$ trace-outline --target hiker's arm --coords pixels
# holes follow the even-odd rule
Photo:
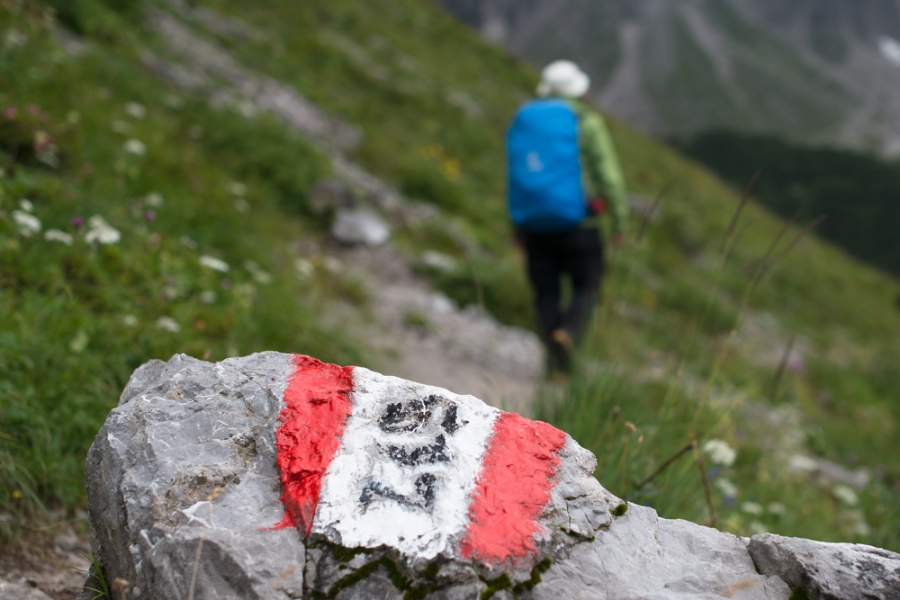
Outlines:
[[[588,113],[584,118],[581,132],[583,137],[582,144],[586,168],[597,193],[605,199],[613,219],[613,231],[618,234],[627,233],[629,210],[623,173],[608,129],[602,118],[594,113]]]

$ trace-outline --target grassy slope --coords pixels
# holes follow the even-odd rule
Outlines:
[[[741,223],[751,222],[724,269],[717,248],[738,202],[735,194],[705,171],[616,121],[611,124],[632,191],[652,196],[671,180],[678,180],[642,241],[613,254],[605,304],[585,352],[587,368],[567,386],[565,403],[543,402],[538,410],[599,454],[598,476],[612,491],[657,507],[665,517],[707,518],[697,469],[685,458],[640,491],[634,486],[692,438],[722,437],[739,450],[735,466],[710,470],[719,523],[740,534],[766,528],[777,532],[829,539],[855,539],[897,548],[897,496],[888,486],[900,479],[896,430],[900,384],[891,369],[900,355],[895,336],[900,320],[896,305],[898,283],[853,261],[832,247],[807,237],[778,264],[751,295],[746,292],[782,223],[752,204],[745,209]],[[505,219],[503,201],[502,133],[509,116],[535,85],[534,71],[478,39],[425,0],[406,0],[377,4],[360,0],[335,0],[326,4],[265,0],[248,5],[234,0],[211,0],[202,3],[247,21],[268,37],[231,47],[244,64],[284,80],[337,115],[363,127],[367,137],[354,157],[416,198],[442,206],[443,218],[398,232],[398,242],[412,254],[434,247],[472,263],[488,308],[508,323],[531,323],[528,292]],[[72,182],[76,204],[37,203],[48,225],[90,201],[117,226],[135,228],[118,249],[146,269],[155,251],[142,241],[125,199],[159,189],[176,212],[166,226],[166,249],[189,269],[197,258],[176,242],[183,232],[202,239],[236,267],[248,256],[275,274],[278,283],[300,298],[308,297],[288,273],[287,228],[313,228],[298,217],[284,224],[278,218],[290,194],[270,185],[252,142],[211,145],[209,135],[194,141],[184,130],[208,118],[210,132],[242,121],[195,107],[167,109],[159,86],[132,65],[144,34],[96,46],[96,58],[49,70],[42,80],[21,77],[2,103],[44,102],[58,121],[74,108],[97,123],[81,152],[98,152],[93,179],[110,188],[103,194],[88,193],[75,174],[46,174]],[[147,325],[144,335],[158,342],[134,360],[179,350],[223,356],[232,325],[267,315],[251,306],[219,324],[220,339],[187,326],[205,310],[193,297],[140,307],[132,285],[108,284],[135,304],[118,308],[118,314],[140,311],[148,324],[163,310],[183,310],[183,338],[171,339]],[[861,495],[860,506],[783,468],[789,454],[808,449],[833,459],[880,469],[878,482]],[[72,356],[65,347],[78,331],[43,327],[38,338],[78,374],[88,358],[115,362],[135,345],[113,335],[121,317],[74,297],[91,322],[109,322],[89,339],[111,340],[94,354]],[[273,221],[268,240],[233,246],[234,219],[206,229],[190,209],[225,220],[233,202],[224,189],[240,170],[259,200],[259,229],[241,222],[241,235],[264,230],[266,214]],[[123,138],[104,126],[129,99],[151,107],[147,120],[134,125],[150,147],[135,181],[115,172]],[[131,364],[121,364],[100,388],[85,390],[84,426],[58,454],[74,465]],[[313,338],[303,346],[332,359],[353,360],[352,345],[338,346],[315,325],[313,301],[301,302],[311,313],[296,312],[296,329]],[[48,302],[65,296],[42,292],[38,281],[27,280],[3,296],[11,319],[33,323],[22,297],[33,292]],[[782,344],[794,333],[805,358],[804,370],[787,371],[772,394]],[[477,290],[466,267],[436,281],[458,300],[475,300]],[[46,243],[19,239],[5,229],[6,245],[46,262]],[[237,346],[242,353],[264,346],[297,348],[298,340],[259,336]],[[178,148],[194,149],[190,166],[149,167]],[[22,406],[68,406],[59,394],[40,391]],[[47,499],[60,495],[62,480],[49,478],[35,489]],[[253,288],[283,314],[286,295]],[[13,394],[35,385],[35,371],[23,370]],[[16,74],[45,58],[22,51]],[[347,286],[328,280],[311,290],[333,295]],[[300,141],[272,139],[293,160]],[[109,248],[82,248],[81,253],[100,264]],[[3,209],[9,212],[16,196],[36,192],[24,189],[5,194]],[[23,457],[19,440],[5,443],[12,461]],[[722,492],[724,479],[737,485],[736,497]],[[33,338],[24,328],[13,341],[20,345]],[[798,231],[790,229],[777,246],[783,249]],[[237,311],[238,303],[223,299],[222,311]],[[231,149],[231,162],[218,160],[223,147]],[[197,268],[185,281],[212,275]],[[1,431],[12,432],[5,407]],[[107,100],[96,96],[99,85],[110,89]],[[70,485],[66,505],[78,503]],[[84,90],[63,98],[58,89]],[[168,273],[158,269],[157,291]]]
[[[135,40],[123,36],[106,43],[92,43],[86,55],[72,59],[51,39],[40,11],[30,9],[13,16],[10,2],[0,5],[0,29],[14,28],[28,38],[21,47],[4,49],[0,55],[0,107],[17,110],[14,119],[0,114],[0,162],[9,167],[0,187],[0,510],[29,512],[42,501],[50,507],[74,508],[84,503],[81,470],[85,451],[133,369],[152,357],[166,359],[177,351],[214,360],[261,350],[303,351],[339,362],[357,362],[365,358],[352,338],[322,322],[320,305],[339,298],[360,299],[357,286],[323,270],[303,282],[295,275],[293,242],[298,236],[317,237],[313,224],[299,217],[296,205],[311,182],[328,172],[327,162],[303,142],[265,119],[256,123],[173,96],[139,65],[133,53]],[[58,229],[75,236],[71,246],[19,234],[11,218],[23,197],[31,201],[44,230]],[[84,227],[75,228],[72,218],[100,215],[122,234],[119,244],[87,244]],[[31,139],[36,131],[50,132],[58,149],[59,168],[51,168],[28,155]],[[231,266],[227,274],[200,265],[201,255],[215,256]],[[147,148],[143,157],[125,151],[127,140],[140,140]],[[181,329],[176,334],[156,326],[160,317],[172,318]],[[147,111],[143,119],[127,115],[125,105],[138,102]],[[14,161],[8,143],[17,136],[26,140]],[[248,188],[242,201],[234,195],[236,179]],[[153,192],[163,197],[160,207],[146,197]]]
[[[890,334],[900,322],[894,303],[900,289],[895,282],[847,258],[842,252],[812,239],[804,239],[743,304],[746,288],[782,223],[761,209],[749,206],[741,222],[754,221],[735,249],[728,268],[720,269],[716,249],[737,204],[735,194],[704,171],[654,142],[614,122],[613,128],[632,190],[652,196],[670,180],[679,180],[644,242],[615,256],[606,302],[590,352],[603,363],[600,372],[572,381],[566,406],[542,412],[598,451],[609,487],[621,494],[630,493],[628,479],[643,478],[694,434],[701,438],[717,435],[740,447],[738,464],[726,474],[743,490],[736,503],[716,492],[726,526],[742,534],[761,527],[830,539],[865,539],[896,546],[880,495],[892,493],[877,485],[863,500],[870,530],[859,524],[859,513],[835,500],[832,490],[811,486],[805,478],[787,474],[778,463],[788,457],[759,448],[760,424],[742,425],[740,407],[723,408],[723,397],[739,393],[742,406],[767,405],[777,365],[759,359],[758,354],[771,354],[776,341],[748,334],[735,338],[734,351],[723,353],[705,409],[696,408],[704,393],[671,381],[678,371],[704,383],[710,379],[726,336],[745,314],[750,322],[769,311],[778,315],[782,346],[794,332],[805,345],[806,371],[782,377],[776,403],[799,409],[803,416],[794,426],[804,446],[838,461],[853,459],[897,476],[897,450],[892,442],[898,411],[890,390],[900,389],[890,370],[898,350]],[[515,106],[533,89],[534,75],[441,14],[425,1],[407,0],[380,7],[354,0],[299,7],[274,0],[256,3],[251,10],[233,0],[208,3],[277,36],[283,60],[271,61],[264,43],[237,48],[247,64],[284,78],[336,113],[364,127],[368,138],[357,156],[364,164],[421,198],[443,206],[447,223],[461,216],[480,249],[443,245],[441,249],[460,255],[470,253],[489,309],[511,323],[531,321],[518,255],[510,248],[502,195],[502,130]],[[706,511],[695,471],[673,472],[662,479],[655,493],[639,492],[634,498],[657,506],[666,514],[704,520]],[[623,453],[622,422],[626,420],[653,432],[640,450],[615,461],[603,457]],[[454,298],[472,301],[477,297],[467,269],[439,281]],[[646,382],[642,376],[620,375],[655,357],[668,369],[662,382]],[[766,514],[757,519],[739,510],[742,501],[786,503],[786,515]],[[444,157],[461,161],[460,178],[449,177],[424,149],[440,145]],[[452,92],[465,92],[480,106],[480,116],[469,116],[448,100]],[[432,246],[435,232],[404,232],[413,251]],[[618,304],[643,308],[647,314],[641,322],[624,318],[611,309]],[[611,430],[606,424],[617,405],[630,416]],[[777,247],[782,250],[798,232],[791,228]]]

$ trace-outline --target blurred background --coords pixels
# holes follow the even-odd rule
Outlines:
[[[900,284],[900,207],[900,5],[890,0],[483,0],[334,0],[323,2],[208,0],[0,0],[0,538],[23,551],[64,557],[86,548],[82,468],[86,451],[135,367],[182,352],[211,362],[264,350],[302,353],[441,385],[556,424],[598,455],[597,477],[611,492],[675,518],[685,518],[746,536],[760,531],[900,549]],[[580,63],[593,79],[590,101],[606,116],[627,180],[632,217],[629,240],[607,257],[609,275],[576,372],[563,384],[547,383],[523,261],[506,214],[504,136],[515,109],[533,96],[541,65],[563,57]],[[0,558],[1,574],[24,565]]]

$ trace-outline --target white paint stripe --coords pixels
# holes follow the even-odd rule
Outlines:
[[[386,544],[409,556],[429,560],[440,554],[451,555],[467,527],[470,498],[494,423],[501,413],[472,396],[461,396],[445,390],[379,374],[357,367],[354,372],[353,410],[339,450],[326,475],[312,530],[346,547],[377,547]],[[379,423],[392,403],[424,410],[424,400],[433,395],[446,400],[432,406],[430,418],[397,423],[386,432]],[[421,449],[439,447],[441,435],[446,443],[445,450],[436,453],[447,457],[446,461],[421,461],[417,464],[406,464],[397,458],[398,452],[410,457],[419,448],[419,457],[436,454]],[[453,405],[456,409],[457,429],[451,433],[441,425]],[[426,483],[433,477],[433,502],[428,502]],[[409,431],[402,431],[405,424],[410,424]],[[368,503],[361,500],[368,496]]]

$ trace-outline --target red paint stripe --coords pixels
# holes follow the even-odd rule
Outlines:
[[[460,548],[461,556],[475,559],[487,564],[517,563],[536,554],[535,536],[543,531],[539,518],[543,509],[549,502],[554,483],[553,478],[560,464],[559,450],[566,444],[566,434],[546,423],[530,420],[513,413],[502,413],[495,424],[469,510],[470,523]]]
[[[352,368],[323,363],[308,356],[294,355],[295,368],[284,394],[284,407],[279,416],[280,426],[276,433],[277,463],[281,473],[282,501],[285,507],[285,516],[274,528],[299,527],[308,535],[311,530],[325,474],[339,448],[347,420],[351,412]]]

